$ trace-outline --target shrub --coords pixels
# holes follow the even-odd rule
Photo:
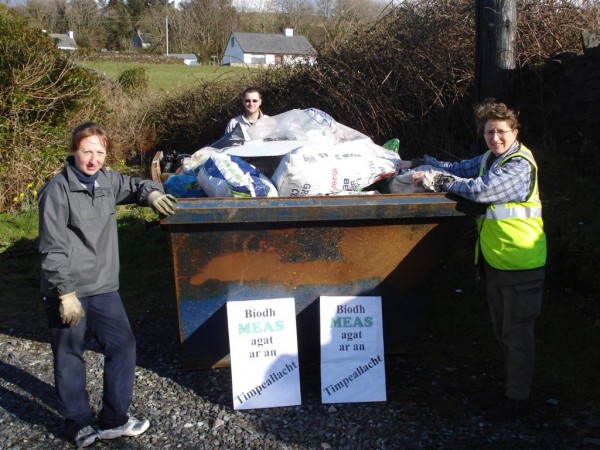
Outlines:
[[[192,90],[177,93],[164,99],[162,103],[155,104],[153,109],[149,111],[146,124],[154,129],[156,134],[158,149],[163,150],[176,150],[182,153],[191,153],[213,142],[223,135],[228,119],[241,113],[240,93],[248,85],[255,85],[251,76],[237,80],[224,79],[208,82],[201,82]]]
[[[131,95],[142,95],[148,92],[149,78],[146,69],[143,67],[135,67],[133,68],[129,68],[122,71],[117,80],[123,91]]]
[[[19,19],[0,5],[0,149],[0,211],[18,211],[32,207],[33,203],[25,201],[30,193],[40,187],[46,179],[60,168],[65,154],[66,132],[67,124],[72,112],[78,109],[84,101],[93,101],[95,80],[91,74],[75,65],[55,48],[51,38],[40,30],[30,28],[25,20]]]

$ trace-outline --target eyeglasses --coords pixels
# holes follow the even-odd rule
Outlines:
[[[494,135],[498,135],[499,137],[503,137],[508,133],[513,131],[513,129],[508,129],[510,130],[492,130],[484,132],[484,136],[485,135],[489,137],[493,137]]]
[[[244,102],[247,103],[256,103],[260,100],[256,99],[244,99]]]

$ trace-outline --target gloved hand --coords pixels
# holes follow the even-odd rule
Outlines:
[[[423,173],[421,180],[423,187],[431,191],[435,192],[439,192],[443,190],[442,186],[451,182],[455,179],[451,176],[441,172],[430,170]]]
[[[166,216],[173,214],[175,211],[175,203],[177,203],[177,198],[170,194],[163,194],[159,191],[156,190],[151,192],[148,198],[148,202],[151,207],[157,212]]]
[[[411,159],[411,168],[414,168],[420,166],[425,165],[425,160],[422,158]]]
[[[409,160],[404,160],[400,161],[399,168],[402,169],[412,169],[419,166],[424,165],[425,163],[424,159],[420,158]]]
[[[59,313],[63,324],[70,326],[76,326],[80,322],[81,318],[85,316],[85,313],[78,298],[77,297],[75,292],[70,293],[59,296],[60,302],[59,309]]]

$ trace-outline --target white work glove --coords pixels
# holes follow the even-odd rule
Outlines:
[[[177,199],[173,195],[169,194],[163,194],[159,191],[154,190],[156,191],[152,191],[148,197],[148,202],[151,207],[157,212],[166,216],[173,214],[175,211],[175,203],[177,203]]]
[[[435,192],[442,192],[442,186],[451,182],[455,179],[451,176],[446,174],[438,171],[429,170],[422,173],[422,177],[421,179],[423,187],[428,190]]]
[[[81,318],[85,316],[85,313],[79,300],[75,292],[70,293],[59,296],[60,302],[59,309],[59,313],[63,324],[70,326],[76,326],[80,322]]]

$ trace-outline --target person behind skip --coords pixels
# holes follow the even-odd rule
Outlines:
[[[262,101],[262,96],[258,89],[252,87],[248,87],[243,91],[241,96],[244,112],[241,114],[231,119],[228,123],[225,130],[225,134],[231,133],[238,124],[239,124],[244,134],[244,136],[247,129],[263,117],[269,117],[263,113],[261,109]]]
[[[176,198],[164,193],[162,184],[104,169],[105,160],[111,148],[111,139],[103,128],[91,122],[86,122],[75,128],[72,134],[70,152],[62,171],[43,186],[39,193],[39,250],[41,258],[41,294],[49,326],[51,347],[53,354],[55,387],[58,399],[58,410],[64,418],[65,435],[79,447],[89,446],[97,439],[111,439],[123,436],[138,436],[148,429],[150,421],[129,416],[128,410],[132,400],[136,361],[136,345],[133,333],[119,294],[119,265],[116,206],[120,204],[135,204],[150,206],[162,215],[174,214]],[[86,388],[86,368],[83,353],[86,328],[100,345],[105,358],[102,406],[97,418],[92,413]]]
[[[430,156],[402,164],[405,169],[423,164],[430,165],[443,171],[414,171],[413,182],[432,190],[453,193],[469,200],[487,205],[486,213],[477,219],[478,240],[476,260],[482,259],[486,281],[486,292],[494,335],[503,351],[505,363],[505,387],[503,392],[492,396],[483,402],[486,417],[490,419],[509,419],[527,414],[530,409],[530,395],[534,371],[535,349],[534,325],[541,311],[547,252],[538,182],[538,167],[532,152],[518,140],[519,130],[518,113],[504,104],[489,100],[477,106],[476,113],[478,128],[488,147],[488,151],[472,159],[452,163],[439,161]]]

